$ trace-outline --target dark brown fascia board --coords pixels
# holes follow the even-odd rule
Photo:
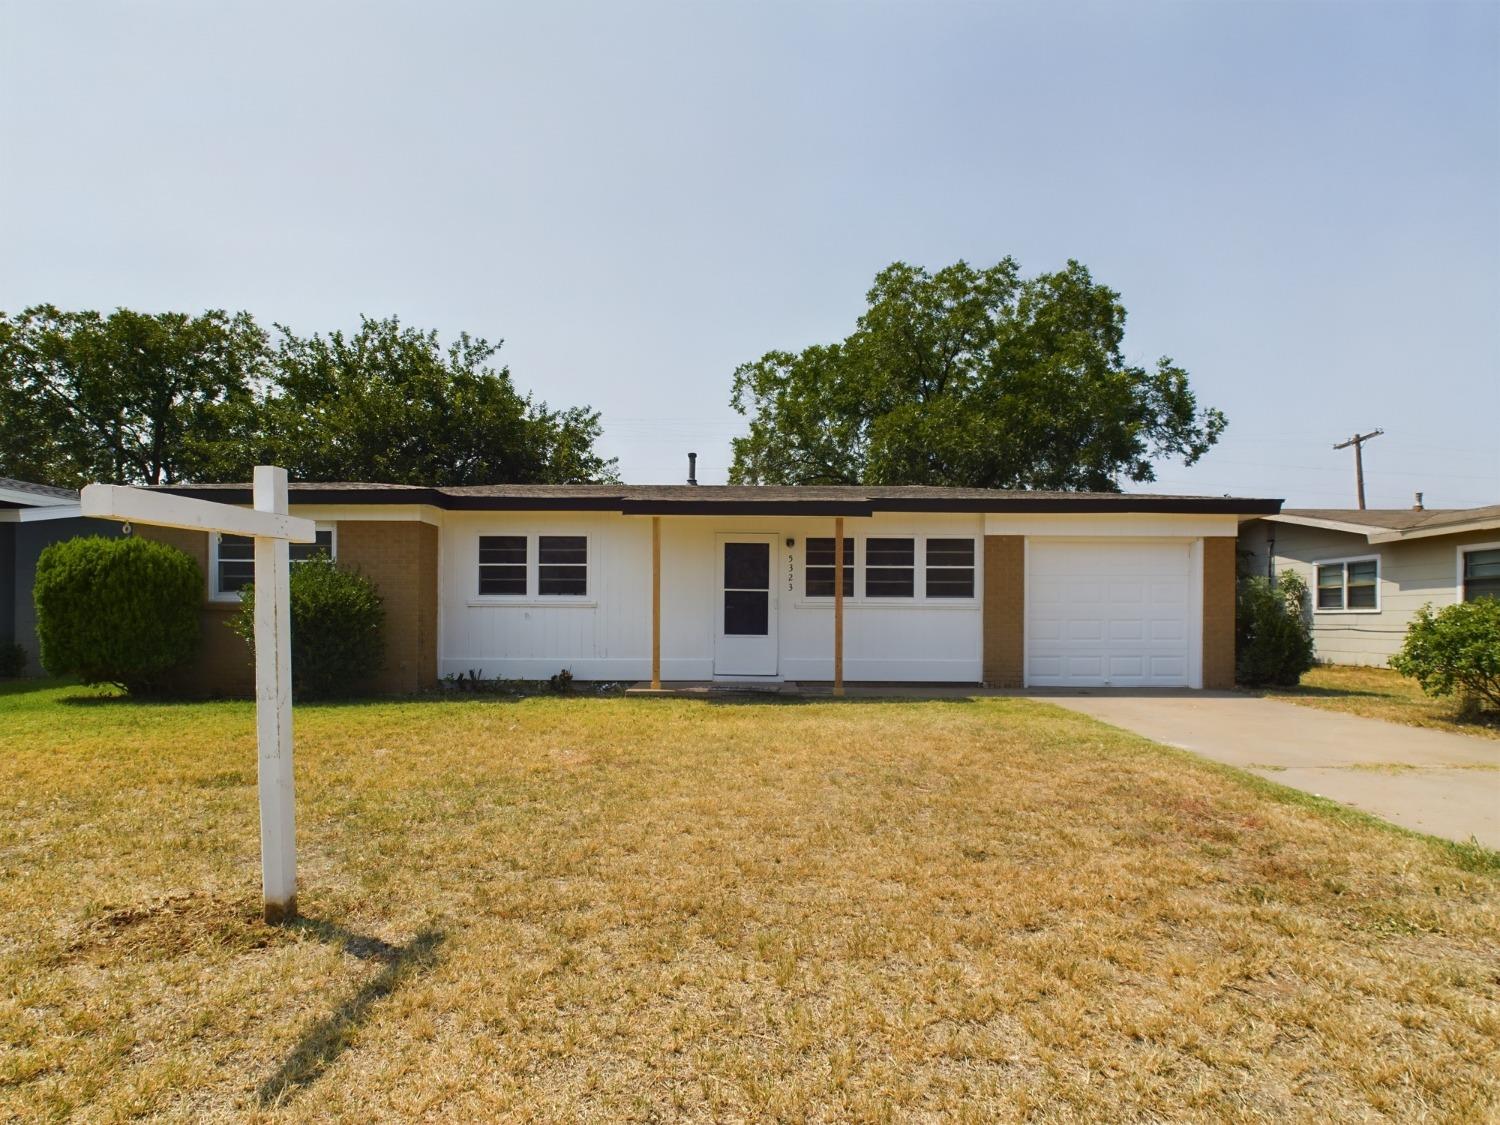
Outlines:
[[[867,517],[877,512],[988,513],[1131,513],[1273,515],[1281,511],[1280,499],[1182,497],[1062,498],[867,498],[859,500],[748,500],[741,498],[689,500],[628,499],[620,495],[575,496],[570,497],[451,495],[438,488],[348,489],[311,487],[292,490],[292,504],[423,505],[455,511],[605,511],[636,515],[781,515]],[[179,495],[230,503],[252,503],[252,490],[175,486],[163,490]]]
[[[686,501],[626,500],[617,504],[615,510],[628,515],[721,515],[834,516],[867,517],[874,513],[870,502],[828,500],[824,499],[807,501],[783,500],[758,501],[738,499]]]
[[[1179,514],[1264,515],[1279,513],[1282,503],[1279,499],[1229,498],[1177,498],[1134,497],[1120,500],[1090,498],[1033,500],[1023,499],[983,499],[965,498],[922,500],[899,498],[874,500],[875,511],[992,513],[1156,513]]]

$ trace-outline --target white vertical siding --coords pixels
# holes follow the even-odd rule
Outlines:
[[[477,670],[490,677],[541,678],[568,667],[579,679],[642,679],[650,674],[650,518],[603,513],[449,512],[441,530],[441,586],[440,675]],[[832,679],[832,602],[804,598],[803,558],[807,536],[832,537],[833,518],[783,517],[666,517],[662,518],[662,675],[667,680],[702,680],[713,676],[715,623],[720,609],[716,536],[721,533],[764,533],[777,538],[773,561],[781,678],[819,680]],[[973,600],[928,603],[922,596],[922,568],[916,570],[917,598],[899,603],[876,603],[855,595],[845,602],[845,676],[851,680],[978,682],[981,678],[983,517],[978,515],[892,514],[847,521],[845,533],[859,539],[857,581],[862,577],[864,536],[969,537],[975,540],[976,586]],[[484,599],[477,595],[478,539],[489,534],[530,535],[568,534],[589,536],[589,594],[573,602],[533,598],[508,601]]]

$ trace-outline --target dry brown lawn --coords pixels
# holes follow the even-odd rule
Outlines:
[[[1500,739],[1500,717],[1491,712],[1476,720],[1461,720],[1457,703],[1452,699],[1434,699],[1425,695],[1415,680],[1404,677],[1388,668],[1334,665],[1320,665],[1304,675],[1298,687],[1287,689],[1268,689],[1264,694],[1298,704],[1457,733]]]
[[[441,701],[298,708],[302,925],[272,930],[257,922],[258,858],[252,712],[248,704],[136,705],[56,687],[0,696],[0,1118],[218,1120],[846,1121],[1495,1120],[1500,1104],[1500,871],[1495,855],[1412,836],[1031,700],[786,704],[608,698]]]

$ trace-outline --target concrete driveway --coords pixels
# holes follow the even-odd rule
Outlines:
[[[1214,760],[1249,770],[1268,779],[1349,805],[1410,829],[1458,841],[1474,838],[1490,848],[1500,848],[1500,741],[1430,730],[1310,708],[1236,693],[1102,693],[1049,695],[1047,700],[1165,744],[1187,749]]]

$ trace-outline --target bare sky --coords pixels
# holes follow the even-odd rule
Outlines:
[[[1126,350],[1139,363],[1168,353],[1191,372],[1201,401],[1228,412],[1228,435],[1198,466],[1163,465],[1155,490],[1283,496],[1296,505],[1353,505],[1352,456],[1329,447],[1357,429],[1386,428],[1365,458],[1371,506],[1406,506],[1419,488],[1433,507],[1500,502],[1500,4],[1244,3],[996,4],[106,3],[0,0],[0,309],[48,301],[66,307],[237,308],[308,331],[353,326],[361,313],[498,339],[518,385],[559,406],[587,402],[603,411],[606,447],[630,482],[678,481],[693,448],[705,482],[722,481],[739,421],[727,401],[738,362],[847,335],[875,271],[897,258],[936,269],[961,257],[981,266],[1011,253],[1030,274],[1080,258],[1131,310]]]

